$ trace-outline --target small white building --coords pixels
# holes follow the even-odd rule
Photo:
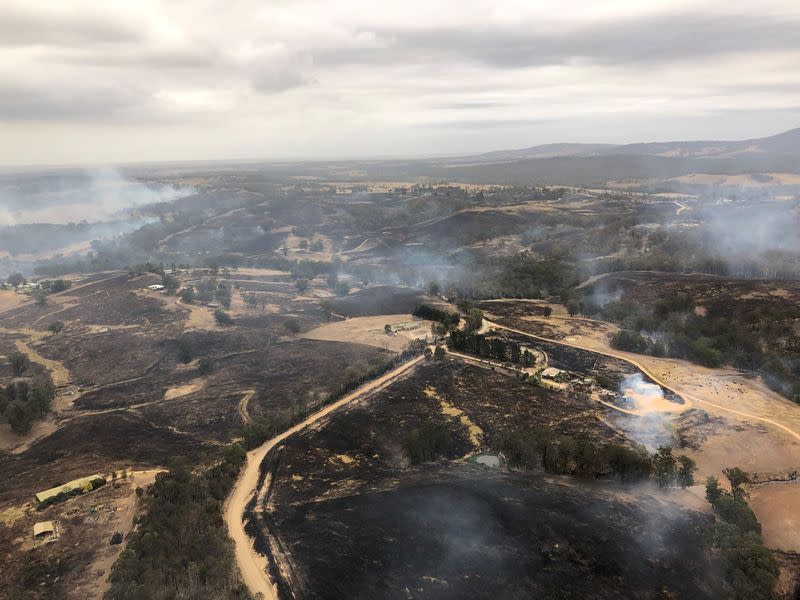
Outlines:
[[[548,379],[555,379],[563,372],[555,367],[546,367],[541,373],[541,377]]]
[[[147,286],[149,290],[156,291],[160,291],[166,288],[164,287],[166,286],[159,284],[155,284]]]

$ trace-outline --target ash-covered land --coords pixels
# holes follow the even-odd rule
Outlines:
[[[791,133],[746,144],[765,149],[754,157],[664,159],[662,145],[547,159],[514,153],[464,160],[143,166],[110,172],[62,170],[2,174],[2,189],[14,192],[13,210],[0,227],[0,477],[0,598],[483,598],[795,598],[799,570],[800,356],[798,193],[784,141]],[[670,165],[667,176],[646,173],[647,161]],[[84,202],[99,205],[94,217],[81,221]]]

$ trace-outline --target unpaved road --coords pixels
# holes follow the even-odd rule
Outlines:
[[[246,425],[251,422],[251,417],[249,413],[248,406],[249,401],[254,397],[256,391],[251,389],[244,392],[242,397],[238,405],[238,410],[244,424]]]
[[[248,453],[246,463],[225,504],[224,518],[229,534],[235,544],[235,556],[244,582],[252,594],[262,593],[264,600],[277,600],[277,591],[270,579],[267,570],[268,565],[267,558],[256,551],[249,536],[245,533],[243,518],[246,505],[257,491],[260,466],[270,451],[278,444],[290,436],[304,429],[342,407],[370,393],[388,385],[422,361],[424,357],[420,356],[406,362],[389,372],[365,384],[349,394],[324,408]]]
[[[782,430],[800,442],[800,433],[782,424],[771,419],[720,405],[701,398],[693,394],[677,390],[660,379],[638,361],[624,354],[610,351],[605,351],[590,347],[564,341],[547,338],[492,322],[489,322],[491,326],[542,341],[574,348],[599,354],[627,362],[638,369],[654,382],[691,403],[709,406],[721,411],[731,413],[744,418],[765,423]]]

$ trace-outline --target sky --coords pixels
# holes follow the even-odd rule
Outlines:
[[[633,0],[542,2],[531,0],[405,0],[398,2],[367,0],[94,1],[0,0],[0,165],[47,164],[102,164],[164,160],[368,158],[464,154],[558,142],[627,142],[690,139],[739,139],[763,136],[800,126],[800,2],[793,0],[736,1]]]

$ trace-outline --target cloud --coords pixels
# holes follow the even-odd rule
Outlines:
[[[518,68],[568,64],[575,61],[593,64],[636,66],[690,59],[695,60],[720,54],[798,49],[797,33],[800,23],[799,19],[770,17],[754,18],[750,15],[713,16],[692,12],[659,15],[608,22],[600,22],[555,32],[518,26],[463,28],[447,27],[412,29],[385,29],[372,32],[380,43],[367,48],[321,48],[315,52],[315,62],[322,64],[385,64],[399,60],[427,62],[446,60],[457,61],[464,60],[499,68]]]
[[[728,138],[759,136],[758,114],[772,131],[795,126],[796,66],[800,60],[800,7],[792,0],[771,0],[757,6],[742,0],[709,0],[700,7],[688,0],[664,0],[646,3],[573,1],[553,10],[536,2],[472,0],[413,1],[378,5],[367,0],[267,2],[243,0],[225,5],[185,0],[110,0],[99,5],[91,0],[24,2],[7,0],[0,7],[0,120],[8,133],[0,162],[70,160],[66,151],[41,143],[57,123],[60,134],[84,141],[82,157],[105,156],[111,138],[119,155],[141,160],[143,146],[175,159],[238,156],[319,156],[333,150],[343,155],[372,154],[467,152],[562,141],[636,141],[644,132],[652,139],[674,138],[676,122],[697,137],[710,137],[724,121]],[[720,116],[741,113],[755,116],[739,121]],[[146,139],[159,138],[157,148]],[[182,125],[166,130],[163,123]]]
[[[101,15],[98,10],[84,12],[67,10],[36,10],[38,3],[31,3],[26,7],[16,6],[12,4],[0,6],[0,46],[36,46],[47,45],[68,47],[87,44],[115,44],[142,41],[142,36],[133,25],[111,15]]]

